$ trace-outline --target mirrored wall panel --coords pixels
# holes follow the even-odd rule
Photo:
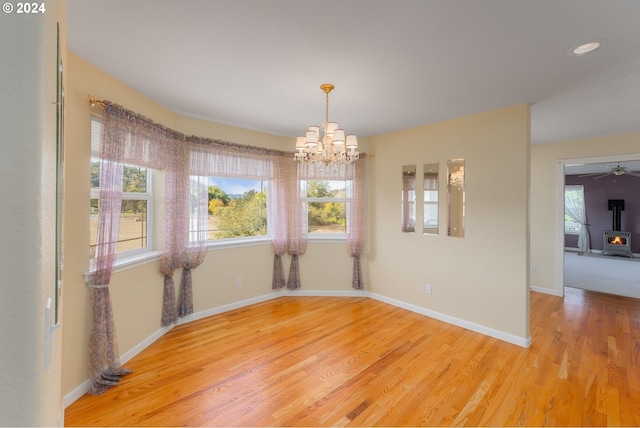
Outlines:
[[[401,208],[401,230],[404,232],[415,233],[416,215],[416,165],[404,165],[402,168],[402,185]]]
[[[465,196],[465,177],[464,170],[465,168],[464,159],[455,159],[447,161],[447,182],[448,204],[448,236],[457,237],[464,237]]]
[[[439,206],[438,202],[439,198],[438,186],[439,180],[438,176],[439,172],[439,163],[423,164],[423,190],[424,194],[423,201],[423,234],[438,235],[438,212]]]

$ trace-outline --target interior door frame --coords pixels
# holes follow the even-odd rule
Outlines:
[[[556,255],[556,266],[558,266],[556,274],[556,291],[564,297],[564,203],[565,173],[565,166],[572,164],[609,163],[640,160],[640,153],[635,153],[631,154],[625,154],[613,155],[590,157],[562,159],[558,160],[557,169],[557,181],[558,185],[556,193],[558,202],[557,206]]]

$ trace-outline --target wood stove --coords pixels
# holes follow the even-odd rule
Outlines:
[[[612,230],[605,230],[603,236],[603,243],[602,254],[624,255],[625,256],[633,257],[633,254],[631,250],[631,233],[629,232],[621,231],[621,213],[624,209],[624,200],[608,200],[608,208],[612,213]]]

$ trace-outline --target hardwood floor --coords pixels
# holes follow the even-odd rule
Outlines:
[[[531,347],[527,349],[425,317],[372,299],[324,297],[285,297],[177,326],[125,365],[135,371],[102,396],[84,396],[66,409],[66,426],[499,426],[640,426],[640,301],[567,288],[565,299],[537,293],[531,293]]]

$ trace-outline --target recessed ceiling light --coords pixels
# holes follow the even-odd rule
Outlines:
[[[593,41],[582,44],[570,50],[569,54],[573,56],[579,56],[587,54],[593,52],[604,45],[606,41],[602,40],[596,40],[598,41]]]

